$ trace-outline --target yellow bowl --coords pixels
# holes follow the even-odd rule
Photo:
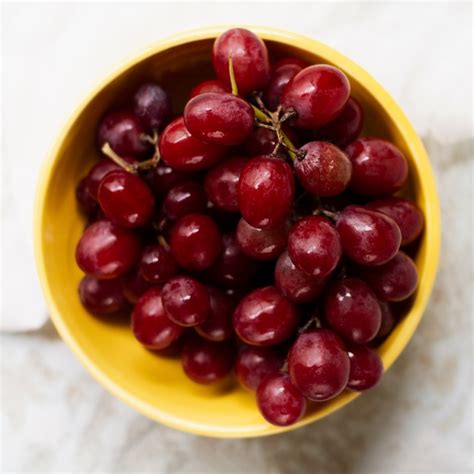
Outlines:
[[[192,86],[204,79],[213,77],[210,61],[211,47],[214,39],[226,27],[215,27],[189,32],[161,41],[125,64],[100,84],[81,104],[66,125],[49,156],[40,177],[37,196],[34,229],[35,249],[38,271],[52,319],[61,336],[95,378],[116,396],[150,418],[176,429],[214,437],[250,437],[268,435],[290,430],[317,420],[342,407],[356,397],[356,393],[344,393],[332,401],[312,406],[302,421],[286,429],[268,425],[257,411],[253,395],[231,383],[212,387],[196,385],[184,376],[179,360],[169,357],[159,357],[143,349],[134,339],[127,325],[111,325],[91,316],[82,307],[76,293],[81,274],[74,261],[75,246],[83,229],[84,221],[77,209],[74,193],[76,184],[99,155],[95,145],[95,129],[99,118],[111,105],[125,97],[145,79],[155,79],[171,92],[177,112],[181,109]],[[350,79],[353,95],[363,103],[367,115],[364,133],[384,137],[396,143],[408,159],[410,167],[410,181],[407,192],[415,197],[425,216],[426,226],[416,259],[419,275],[419,287],[409,312],[379,349],[386,369],[390,367],[411,338],[421,318],[432,289],[438,264],[440,244],[440,210],[432,170],[422,142],[401,110],[384,89],[364,70],[334,50],[314,40],[292,33],[267,28],[251,27],[266,41],[272,56],[297,56],[311,63],[323,62],[335,65],[344,71]]]

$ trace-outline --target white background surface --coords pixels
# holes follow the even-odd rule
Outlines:
[[[4,4],[2,19],[2,287],[2,325],[5,330],[40,327],[47,314],[37,283],[33,261],[31,237],[33,196],[39,167],[61,126],[84,95],[111,69],[155,40],[182,30],[216,23],[269,25],[303,33],[329,44],[359,63],[384,85],[406,112],[426,144],[437,175],[443,210],[444,237],[442,265],[431,305],[413,341],[378,389],[322,422],[286,435],[262,440],[216,441],[182,434],[150,422],[111,397],[86,374],[49,325],[31,333],[2,336],[1,385],[1,472],[73,471],[142,472],[256,472],[260,473],[327,472],[471,472],[473,468],[472,369],[472,204],[473,166],[472,95],[472,4],[462,3],[306,3],[208,3],[176,4]]]

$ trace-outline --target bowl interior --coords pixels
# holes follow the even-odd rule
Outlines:
[[[232,380],[217,386],[198,386],[183,375],[179,359],[172,356],[158,356],[142,348],[133,338],[127,321],[112,323],[91,316],[82,307],[77,296],[77,287],[82,275],[74,260],[75,247],[84,227],[84,220],[77,208],[74,192],[77,182],[100,156],[95,143],[95,131],[99,117],[110,107],[119,104],[144,80],[156,80],[170,91],[176,113],[180,113],[191,88],[201,80],[214,77],[209,59],[215,31],[197,37],[162,43],[120,71],[91,97],[72,119],[62,135],[47,167],[40,189],[37,218],[37,244],[41,277],[54,321],[62,335],[93,374],[115,394],[148,416],[178,429],[216,436],[254,436],[274,433],[285,430],[264,423],[256,408],[253,395],[242,390]],[[374,135],[387,138],[397,144],[410,162],[410,182],[405,191],[417,200],[423,210],[430,212],[428,185],[419,179],[427,165],[421,144],[411,142],[413,137],[417,138],[406,120],[398,120],[398,108],[376,83],[365,72],[337,53],[314,41],[261,31],[273,58],[294,55],[313,63],[332,63],[344,70],[350,78],[353,95],[363,103],[366,114],[364,135]],[[409,313],[379,349],[386,367],[390,366],[408,341],[418,322],[427,298],[432,282],[426,256],[432,226],[429,220],[416,257],[420,275],[420,287]],[[331,402],[312,406],[301,424],[320,418],[348,402],[356,394],[345,393]]]

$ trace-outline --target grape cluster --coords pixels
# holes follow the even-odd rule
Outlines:
[[[283,58],[271,64],[265,43],[248,29],[230,29],[218,37],[211,52],[216,78],[200,83],[192,91],[181,116],[174,116],[169,95],[156,82],[145,83],[137,90],[126,109],[108,112],[98,124],[97,142],[104,155],[79,183],[75,195],[89,222],[76,247],[76,263],[86,273],[79,286],[79,297],[85,308],[95,315],[110,315],[131,311],[132,331],[137,341],[155,352],[180,344],[184,374],[197,383],[208,384],[224,379],[233,369],[242,387],[255,392],[258,407],[268,422],[283,426],[297,422],[305,413],[307,401],[320,402],[334,398],[345,389],[361,391],[375,386],[383,374],[382,362],[374,348],[390,333],[397,321],[397,303],[410,297],[417,288],[417,268],[403,248],[416,241],[423,229],[423,214],[413,201],[393,195],[406,183],[408,168],[404,155],[393,143],[374,137],[359,138],[363,124],[363,107],[351,93],[349,80],[341,70],[326,64],[310,65],[297,58]]]

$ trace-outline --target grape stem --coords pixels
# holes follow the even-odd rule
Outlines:
[[[298,159],[302,159],[298,151],[288,137],[281,128],[281,124],[286,120],[292,117],[297,113],[293,110],[286,111],[280,118],[281,112],[281,107],[274,113],[270,112],[265,106],[259,94],[255,94],[255,97],[258,107],[253,104],[250,104],[255,114],[256,121],[258,126],[271,129],[276,133],[278,142],[273,151],[273,155],[277,153],[280,146],[283,146],[292,160]],[[232,54],[229,54],[228,60],[229,74],[231,85],[231,90],[233,95],[238,96],[238,86],[235,77],[235,73],[233,63]]]
[[[164,218],[158,222],[153,222],[152,224],[154,228],[157,232],[157,240],[160,245],[167,250],[171,249],[167,241],[163,235],[163,230],[167,222],[166,216],[165,218]]]
[[[229,54],[229,60],[228,58],[229,64],[229,74],[231,85],[231,90],[233,95],[238,96],[238,87],[236,82],[234,69],[233,66],[232,54]]]
[[[313,325],[313,324],[317,327],[321,327],[321,324],[319,320],[316,316],[312,316],[302,327],[298,329],[298,333],[301,334],[303,333]]]
[[[333,212],[329,210],[319,207],[313,211],[312,214],[315,215],[322,215],[325,217],[326,217],[334,222],[336,222],[338,217],[338,213],[337,212]]]
[[[126,161],[115,152],[111,147],[107,141],[102,147],[101,150],[105,155],[126,171],[132,174],[137,174],[137,170],[135,165],[131,164]]]
[[[145,133],[140,135],[140,139],[141,141],[149,143],[153,145],[156,145],[156,141],[155,136],[157,132],[155,130],[153,136],[146,134]]]
[[[141,170],[146,170],[157,166],[161,158],[158,144],[159,138],[158,133],[154,130],[153,136],[145,135],[139,137],[143,140],[153,144],[155,148],[154,154],[152,158],[142,162],[130,163],[125,160],[114,151],[108,142],[104,143],[101,149],[102,153],[105,155],[126,171],[136,175]]]
[[[170,248],[168,243],[161,233],[157,238],[160,245],[167,250],[171,249]]]
[[[302,327],[298,329],[298,334],[301,334],[307,331],[313,324],[316,329],[321,329],[323,326],[321,321],[316,312],[315,314],[311,315],[309,319]]]
[[[300,153],[295,147],[289,138],[284,132],[282,128],[282,123],[296,115],[296,111],[292,110],[286,111],[282,116],[282,109],[280,105],[275,112],[270,112],[264,104],[261,97],[261,93],[255,93],[254,96],[256,103],[257,101],[258,108],[254,106],[254,111],[257,110],[262,113],[266,120],[271,122],[271,126],[266,128],[271,128],[277,136],[277,143],[272,154],[276,154],[281,146],[283,146],[292,160],[297,159],[295,158],[301,159]]]
[[[165,217],[158,222],[155,221],[153,222],[152,223],[153,228],[158,231],[159,234],[161,234],[167,223],[167,218]]]
[[[268,124],[270,122],[271,124],[271,120],[269,116],[268,116],[261,110],[257,107],[255,105],[251,104],[252,107],[254,111],[256,119],[264,124]]]
[[[153,136],[151,137],[148,135],[143,136],[143,140],[148,142],[154,145],[154,154],[152,158],[136,164],[137,169],[144,170],[156,167],[160,161],[161,157],[159,149],[159,137],[158,133],[155,129],[153,132]]]

